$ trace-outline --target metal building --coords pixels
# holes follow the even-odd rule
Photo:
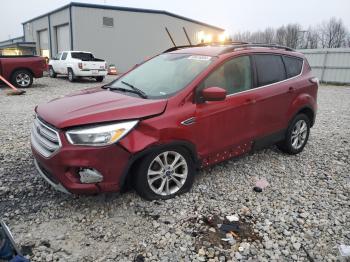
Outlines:
[[[224,31],[223,29],[165,11],[122,7],[77,3],[71,3],[60,8],[30,20],[23,23],[24,42],[35,42],[38,55],[50,57],[63,50],[71,50],[90,51],[97,57],[106,59],[109,64],[116,64],[118,71],[124,71],[147,58],[174,46],[194,44],[207,40],[216,40]]]

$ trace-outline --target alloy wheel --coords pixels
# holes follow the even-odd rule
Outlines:
[[[31,79],[30,81],[30,76],[27,74],[25,73],[21,73],[16,76],[16,83],[20,86],[25,87],[29,86]]]
[[[306,140],[308,132],[308,129],[306,121],[301,119],[302,120],[297,121],[292,131],[291,138],[291,144],[293,148],[293,149],[297,150],[301,148],[304,144]]]
[[[155,157],[148,168],[147,177],[148,184],[152,191],[157,194],[163,196],[168,196],[174,194],[180,190],[186,182],[188,174],[188,165],[185,158],[179,153],[174,151],[165,151]]]

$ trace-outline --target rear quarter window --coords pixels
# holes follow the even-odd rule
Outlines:
[[[286,73],[284,64],[281,56],[279,55],[265,54],[257,54],[259,55],[254,55],[254,59],[256,68],[258,84],[258,87],[275,83],[286,79]]]
[[[71,55],[72,58],[79,59],[83,61],[94,61],[94,58],[92,54],[91,53],[77,52],[72,52]]]
[[[303,59],[294,57],[284,56],[283,55],[283,60],[285,65],[287,74],[287,78],[290,78],[299,75],[301,72],[303,64]]]

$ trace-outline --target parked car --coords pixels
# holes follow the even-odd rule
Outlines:
[[[107,66],[106,61],[94,57],[92,53],[80,51],[64,51],[58,53],[55,57],[50,60],[49,65],[49,77],[56,78],[57,74],[64,75],[68,75],[68,80],[72,82],[81,77],[90,77],[95,78],[97,82],[102,82],[104,78],[107,74]]]
[[[33,82],[33,78],[40,78],[43,76],[43,72],[46,68],[46,62],[44,58],[37,56],[33,56],[27,55],[25,56],[0,56],[0,74],[7,80],[17,87],[24,88],[30,87]]]
[[[275,144],[283,151],[289,154],[296,154],[302,151],[307,142],[311,128],[314,124],[317,106],[318,79],[314,78],[306,58],[300,53],[284,47],[246,44],[229,44],[185,48],[161,54],[147,61],[105,86],[83,91],[37,106],[35,110],[36,115],[31,135],[31,143],[37,169],[42,176],[55,188],[64,192],[77,193],[95,193],[121,190],[129,181],[140,195],[147,199],[167,199],[188,191],[192,184],[197,168],[204,168],[268,145]]]

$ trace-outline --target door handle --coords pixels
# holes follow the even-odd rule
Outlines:
[[[289,93],[294,93],[295,89],[294,87],[289,87],[288,92]]]
[[[256,102],[256,101],[257,100],[253,99],[248,98],[248,100],[247,98],[244,104],[246,105],[253,104],[257,103]]]

